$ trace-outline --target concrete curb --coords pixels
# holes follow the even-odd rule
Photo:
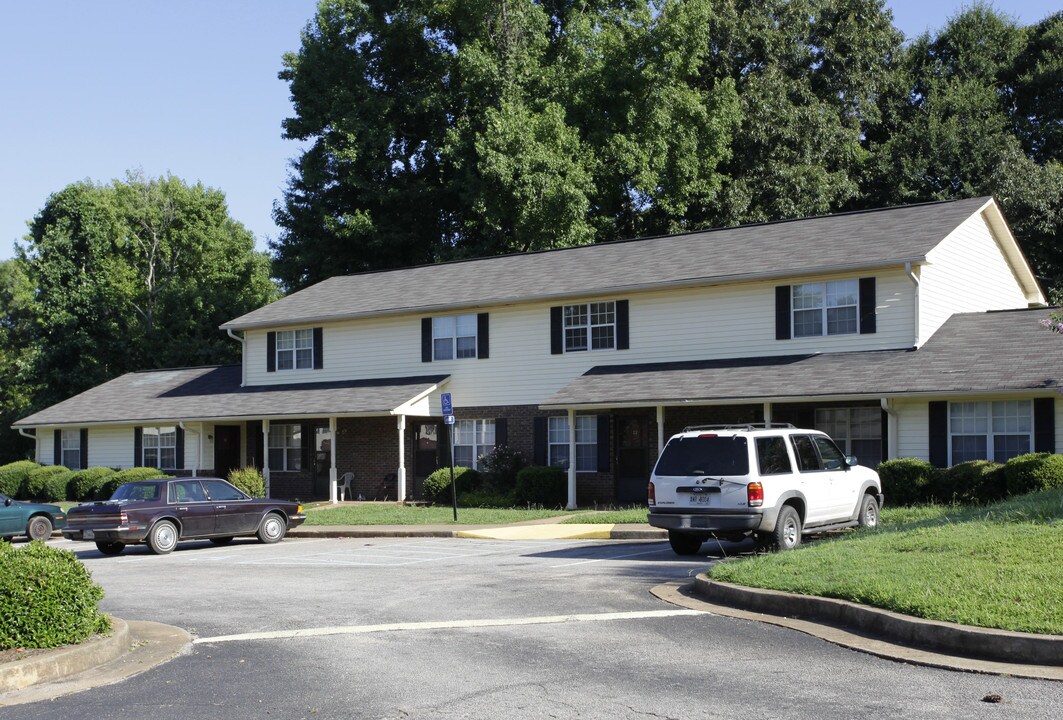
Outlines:
[[[107,635],[93,637],[79,644],[58,648],[25,658],[0,664],[0,694],[22,689],[37,684],[49,682],[72,675],[115,659],[128,650],[130,634],[128,624],[119,618],[112,617],[112,631]]]
[[[589,531],[586,524],[530,523],[518,525],[486,526],[343,526],[301,526],[290,531],[286,536],[294,538],[407,538],[419,537],[522,540],[561,539],[659,540],[667,539],[666,531],[639,525],[597,525],[598,530]],[[544,527],[552,528],[548,532]]]
[[[695,577],[694,592],[712,602],[769,614],[803,618],[832,624],[871,636],[887,638],[892,642],[941,653],[1004,663],[1063,667],[1063,637],[1021,633],[975,627],[917,618],[842,600],[745,587],[712,581],[704,573]]]

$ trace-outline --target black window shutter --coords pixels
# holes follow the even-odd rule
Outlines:
[[[495,418],[495,447],[508,445],[508,433],[507,418]]]
[[[534,464],[540,466],[545,466],[548,461],[548,429],[546,417],[535,417],[533,420],[533,456]]]
[[[175,461],[175,469],[181,470],[184,469],[185,441],[185,431],[180,427],[176,427],[176,434]]]
[[[439,459],[440,467],[449,467],[451,460],[451,439],[454,426],[441,423],[438,426],[440,430],[438,434],[441,439],[439,446]]]
[[[867,277],[859,279],[859,316],[860,334],[871,334],[876,333],[876,277]]]
[[[56,429],[53,433],[54,446],[53,451],[53,464],[58,466],[62,464],[62,430]]]
[[[422,362],[431,362],[433,358],[432,327],[432,318],[427,317],[421,319],[421,344]]]
[[[563,310],[562,306],[555,306],[550,308],[550,332],[551,354],[563,354],[564,349],[563,336]]]
[[[1055,453],[1055,420],[1054,397],[1035,398],[1033,402],[1034,438],[1034,452],[1042,452]]]
[[[323,328],[319,327],[315,327],[313,330],[313,351],[314,355],[313,364],[313,369],[323,369]]]
[[[775,290],[776,296],[775,300],[776,310],[776,340],[785,340],[791,338],[791,286],[786,286],[777,286]]]
[[[615,306],[616,314],[616,350],[622,350],[629,349],[629,300],[621,300],[616,302]]]
[[[276,332],[271,331],[267,333],[267,372],[276,372]]]
[[[948,403],[944,401],[931,401],[929,405],[929,462],[937,467],[943,468],[948,466]]]
[[[610,469],[610,415],[597,415],[597,470],[600,472],[608,472]]]
[[[477,316],[477,358],[482,359],[489,358],[489,313],[479,313]]]
[[[80,431],[80,442],[79,444],[80,448],[79,469],[84,469],[88,468],[88,429],[83,427]]]
[[[142,427],[134,427],[134,454],[133,467],[139,467],[143,465],[142,457],[143,457],[142,449],[143,445],[143,431]]]
[[[248,460],[253,466],[261,470],[264,466],[263,437],[262,439],[263,429],[261,421],[249,421],[246,425]]]

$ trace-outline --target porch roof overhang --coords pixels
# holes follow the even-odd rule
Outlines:
[[[20,420],[14,424],[15,428],[119,425],[208,421],[229,422],[264,419],[301,419],[315,417],[352,417],[385,416],[399,413],[445,384],[449,375],[361,379],[357,380],[241,387],[241,366],[211,366],[204,367],[129,373]]]
[[[704,360],[700,361],[595,367],[564,387],[539,406],[543,409],[600,409],[604,408],[854,400],[906,397],[959,397],[1056,395],[1063,387],[1063,338],[1041,327],[1039,320],[1047,314],[1042,309],[955,315],[922,348]]]

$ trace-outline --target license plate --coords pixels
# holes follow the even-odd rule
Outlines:
[[[710,504],[712,495],[707,493],[705,494],[697,494],[691,495],[690,500],[690,504],[697,505]]]
[[[94,539],[94,531],[92,530],[84,530],[83,533],[83,539],[88,540]]]

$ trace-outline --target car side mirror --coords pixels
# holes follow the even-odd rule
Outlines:
[[[4,505],[6,506],[10,506],[13,504],[13,500],[9,497],[7,497],[6,499],[5,497]]]
[[[858,460],[856,456],[849,455],[851,456],[846,456],[845,461],[845,468],[847,469],[854,466],[858,465]]]

